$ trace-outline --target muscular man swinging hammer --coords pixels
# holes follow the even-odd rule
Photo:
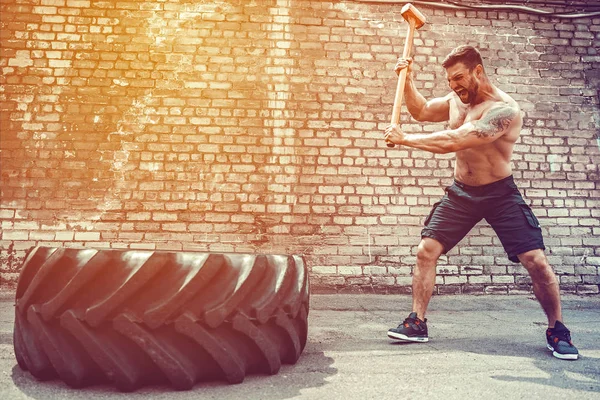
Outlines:
[[[396,124],[386,128],[385,141],[436,153],[456,153],[454,183],[445,189],[446,193],[434,206],[426,220],[417,254],[417,262],[413,272],[413,298],[412,313],[398,326],[387,331],[391,339],[421,342],[429,341],[425,315],[435,284],[436,264],[439,257],[454,247],[481,219],[485,219],[496,232],[510,260],[521,263],[531,276],[534,294],[548,317],[547,345],[555,357],[562,359],[577,359],[578,351],[571,341],[570,332],[562,322],[560,295],[557,279],[543,251],[545,249],[539,223],[532,211],[524,201],[513,179],[510,163],[514,145],[519,137],[522,124],[521,112],[515,100],[492,84],[486,74],[480,54],[473,46],[459,46],[450,53],[443,62],[451,92],[444,97],[427,101],[416,89],[410,71],[411,59],[399,59],[395,69],[397,73],[407,67],[408,72],[404,95],[407,107],[413,118],[419,121],[437,122],[448,121],[450,129],[430,134],[404,134]]]

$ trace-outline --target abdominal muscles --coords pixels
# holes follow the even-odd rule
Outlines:
[[[482,146],[478,148],[462,150],[456,153],[455,178],[459,181],[468,185],[475,186],[488,184],[499,180],[511,175],[512,171],[510,163],[510,154],[504,155],[496,149],[484,149],[488,146]]]

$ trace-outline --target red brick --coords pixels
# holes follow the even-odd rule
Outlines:
[[[370,21],[392,11],[393,5],[361,5],[361,18],[337,12],[334,4],[309,1],[291,15],[270,14],[270,9],[244,14],[237,8],[216,9],[188,27],[181,18],[196,18],[184,4],[130,1],[42,0],[2,6],[11,21],[2,30],[3,90],[2,109],[2,235],[17,237],[8,241],[22,247],[39,242],[126,248],[254,251],[266,243],[289,252],[306,252],[314,274],[337,274],[337,266],[360,268],[355,280],[329,276],[336,285],[390,285],[395,281],[368,263],[391,262],[410,273],[423,220],[452,179],[451,158],[400,147],[388,151],[381,138],[391,111],[395,76],[391,69],[403,47],[396,28],[374,28]],[[427,99],[448,92],[440,62],[453,45],[461,44],[463,30],[451,22],[460,14],[479,28],[470,35],[479,44],[499,87],[514,96],[524,110],[525,126],[513,156],[516,180],[540,217],[555,264],[564,265],[563,275],[579,276],[592,270],[578,268],[582,254],[595,255],[600,224],[593,199],[598,198],[596,164],[597,100],[592,71],[599,58],[586,50],[597,45],[600,20],[550,23],[537,17],[495,12],[454,12],[432,9],[427,16],[431,25],[444,25],[444,40],[437,40],[432,30],[419,30],[415,37],[415,83]],[[465,257],[455,280],[435,281],[452,289],[466,283],[491,293],[506,291],[511,279],[501,245],[490,228],[477,226],[452,257]],[[406,133],[427,133],[445,128],[443,124],[416,123],[403,110],[402,121]],[[565,279],[573,290],[594,293],[598,283]],[[477,278],[462,267],[475,263],[500,269],[477,270]],[[150,22],[137,11],[164,11],[160,20]],[[133,16],[122,26],[123,12]],[[367,235],[370,253],[363,253]],[[497,35],[510,38],[500,44]]]

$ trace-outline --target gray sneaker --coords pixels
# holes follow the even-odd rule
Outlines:
[[[426,323],[427,319],[423,321],[418,318],[416,313],[412,312],[397,328],[392,328],[388,330],[388,337],[396,340],[416,342],[428,342],[428,332]]]
[[[547,348],[552,351],[554,357],[565,360],[574,360],[578,359],[578,350],[573,344],[571,340],[570,332],[562,322],[556,320],[555,327],[546,331],[547,341]]]

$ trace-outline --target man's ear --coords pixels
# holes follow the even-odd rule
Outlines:
[[[478,64],[475,68],[475,74],[477,78],[481,78],[484,72],[483,67],[481,64]]]

